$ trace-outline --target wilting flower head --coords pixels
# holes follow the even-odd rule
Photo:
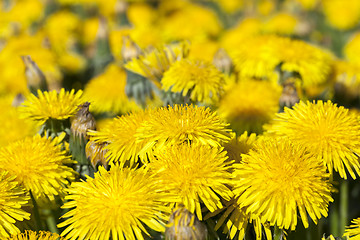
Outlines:
[[[166,218],[165,214],[171,212],[165,203],[172,201],[167,193],[163,193],[155,181],[144,168],[135,169],[122,168],[115,164],[108,172],[101,166],[93,179],[88,177],[86,181],[80,182],[74,182],[68,190],[69,194],[66,198],[69,201],[62,207],[72,209],[63,216],[66,220],[58,225],[58,227],[67,227],[60,235],[74,239],[81,238],[107,240],[111,237],[112,240],[125,239],[144,239],[143,233],[150,235],[145,228],[145,225],[156,231],[164,231],[165,229],[162,221]]]
[[[297,145],[305,147],[310,152],[318,159],[322,159],[331,174],[333,173],[333,169],[340,174],[341,178],[347,178],[345,170],[346,168],[354,180],[356,178],[355,173],[360,174],[360,164],[358,158],[360,151],[360,127],[358,117],[350,112],[342,106],[339,107],[330,101],[306,102],[299,102],[292,109],[286,107],[283,113],[279,113],[268,130],[269,133],[273,133],[280,137],[282,136],[291,140]]]
[[[45,231],[41,231],[37,232],[29,230],[26,230],[25,233],[20,233],[16,235],[14,235],[7,239],[8,240],[63,240],[64,238],[55,233],[53,233]]]
[[[94,118],[92,114],[90,113],[89,109],[90,103],[86,102],[78,106],[78,111],[75,116],[72,120],[71,127],[71,131],[74,136],[84,138],[87,136],[87,131],[90,130],[95,130],[95,127],[96,123]]]
[[[200,144],[218,147],[224,142],[230,141],[230,129],[227,129],[227,124],[222,121],[219,116],[218,116],[208,108],[203,107],[175,105],[174,107],[161,108],[150,111],[148,117],[137,130],[136,135],[138,142],[146,143],[142,151],[147,152],[153,148],[160,149],[166,146],[166,145],[179,144],[186,142],[191,142],[191,144]]]
[[[172,92],[181,92],[183,96],[189,95],[192,101],[206,102],[207,103],[218,100],[219,96],[222,92],[222,87],[225,83],[224,76],[215,66],[210,63],[200,60],[183,59],[176,62],[164,73],[162,80],[161,78],[162,88],[166,91],[170,90]]]
[[[333,200],[330,195],[332,187],[329,181],[329,174],[321,161],[308,152],[305,148],[298,144],[294,144],[286,140],[280,139],[268,138],[258,142],[255,150],[252,150],[247,154],[242,155],[242,163],[235,164],[234,179],[234,187],[233,192],[238,199],[237,202],[241,208],[246,206],[246,213],[251,213],[253,218],[260,218],[261,223],[269,222],[271,225],[275,225],[282,229],[289,229],[294,230],[297,224],[299,212],[305,228],[309,227],[308,218],[308,214],[315,223],[323,216],[327,217],[328,203]]]
[[[229,121],[231,124],[233,129],[241,133],[245,131],[260,133],[262,132],[262,126],[273,118],[279,109],[279,101],[281,93],[281,88],[277,85],[274,84],[269,81],[249,80],[243,80],[228,90],[228,91],[220,101],[218,109],[219,114]]]
[[[44,92],[38,91],[38,96],[32,95],[34,94],[29,95],[27,100],[22,104],[22,108],[20,108],[23,117],[32,119],[39,122],[40,125],[46,122],[46,120],[51,119],[63,120],[71,117],[76,114],[78,105],[82,104],[81,98],[82,92],[80,89],[75,95],[75,90],[72,90],[69,92],[62,88],[58,94],[55,90],[50,92]]]
[[[30,214],[21,209],[21,207],[27,204],[29,199],[29,195],[25,195],[25,189],[17,184],[19,183],[15,181],[15,176],[9,174],[7,171],[1,170],[0,173],[0,236],[2,239],[8,237],[13,234],[20,232],[18,228],[13,224],[17,221],[22,221],[30,218]]]
[[[172,193],[178,196],[186,208],[192,213],[196,213],[197,217],[202,221],[201,204],[199,203],[204,203],[207,208],[212,212],[222,207],[221,199],[229,200],[233,195],[231,191],[227,186],[230,182],[231,175],[228,171],[230,163],[226,163],[226,153],[217,148],[213,148],[203,145],[197,145],[181,144],[168,147],[156,153],[156,158],[151,161],[148,166],[155,175],[158,180],[158,185],[163,187]]]
[[[360,239],[360,218],[356,218],[358,219],[354,219],[350,222],[352,223],[350,226],[346,227],[344,236],[348,237],[351,240],[356,240]]]
[[[180,239],[193,240],[203,240],[207,239],[207,229],[204,223],[200,222],[196,216],[187,210],[184,206],[180,204],[180,205],[173,209],[172,215],[171,215],[165,231],[165,239],[170,240]]]
[[[63,196],[65,187],[74,177],[75,171],[71,168],[64,165],[74,162],[66,154],[66,152],[61,149],[60,138],[50,139],[37,135],[33,137],[28,137],[22,140],[17,141],[10,144],[5,147],[0,149],[0,169],[4,169],[8,171],[13,175],[16,176],[16,180],[36,197],[43,197],[45,196],[52,200],[56,195]]]

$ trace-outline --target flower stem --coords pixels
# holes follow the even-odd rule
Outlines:
[[[349,185],[348,181],[345,180],[341,180],[340,187],[340,223],[339,221],[340,226],[339,227],[341,236],[343,233],[344,235],[345,229],[345,227],[348,223],[348,201],[349,189]]]
[[[274,228],[274,235],[273,240],[282,240],[283,238],[283,230],[279,228],[276,226]]]
[[[36,228],[36,230],[42,230],[43,228],[42,229],[42,224],[39,212],[39,209],[35,199],[31,191],[31,190],[29,191],[30,195],[33,205],[33,212],[35,220]]]

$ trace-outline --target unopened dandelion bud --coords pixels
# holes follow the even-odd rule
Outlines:
[[[121,51],[124,62],[126,62],[132,59],[132,58],[136,58],[140,55],[142,54],[140,47],[128,36],[123,36],[123,42],[122,49]]]
[[[227,53],[223,48],[220,48],[215,54],[213,59],[213,63],[214,65],[218,70],[228,74],[230,74],[233,64],[232,66],[232,61],[228,54]]]
[[[116,4],[115,5],[115,14],[117,18],[118,23],[120,26],[124,26],[129,25],[129,21],[127,16],[128,2],[124,0],[117,0]]]
[[[96,124],[95,120],[92,114],[90,113],[89,108],[90,103],[89,102],[85,102],[85,103],[78,106],[78,110],[79,109],[77,113],[73,119],[71,125],[71,131],[74,136],[77,137],[81,138],[81,137],[85,138],[88,130],[95,130]]]
[[[296,80],[292,78],[288,78],[282,85],[283,85],[283,89],[282,94],[279,101],[281,106],[291,107],[300,101],[296,87]]]
[[[108,149],[104,149],[104,147],[108,144],[106,143],[100,143],[93,141],[90,140],[87,144],[85,149],[86,155],[86,156],[89,160],[94,168],[95,169],[100,165],[104,166],[107,170],[108,166],[108,161],[106,157],[105,156],[108,151]]]
[[[14,98],[12,102],[12,106],[14,107],[18,107],[18,106],[22,105],[22,104],[25,100],[25,98],[23,94],[19,93],[20,94],[17,94]]]
[[[165,232],[165,239],[168,240],[206,240],[208,232],[205,224],[198,220],[198,219],[194,214],[190,212],[182,205],[179,205],[173,212],[167,225]]]
[[[43,91],[45,91],[48,89],[45,76],[38,66],[31,58],[29,55],[21,56],[21,57],[25,65],[25,74],[27,81],[28,88],[29,88],[31,92],[36,93],[37,89],[39,89]]]

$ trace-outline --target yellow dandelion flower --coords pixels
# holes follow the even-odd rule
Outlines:
[[[8,240],[63,240],[64,238],[55,233],[53,233],[45,231],[41,231],[37,232],[29,230],[26,230],[25,233],[20,233],[16,235],[14,235],[7,239]]]
[[[156,18],[156,13],[155,9],[148,4],[146,3],[140,3],[138,2],[133,4],[129,5],[127,12],[127,15],[129,20],[133,25],[137,27],[150,26],[155,22]]]
[[[339,61],[335,61],[334,64],[334,73],[333,75],[335,79],[335,90],[343,100],[352,100],[359,96],[360,92],[360,64],[353,62]]]
[[[73,116],[77,113],[78,107],[82,102],[81,95],[82,97],[82,92],[80,89],[75,95],[75,90],[72,90],[69,92],[62,89],[58,94],[55,90],[50,92],[42,92],[38,89],[38,96],[31,94],[28,98],[22,105],[19,109],[21,113],[22,117],[32,119],[39,122],[39,124],[45,123],[48,119],[52,119],[63,120]]]
[[[292,40],[289,38],[279,38],[278,47],[282,48],[277,53],[282,63],[281,68],[283,71],[296,72],[300,74],[302,80],[302,84],[304,88],[325,83],[332,69],[333,56],[328,52],[316,46],[312,45],[300,40]]]
[[[255,133],[251,133],[250,136],[246,130],[245,132],[238,137],[237,138],[235,133],[233,136],[231,140],[225,144],[224,145],[224,149],[226,152],[229,160],[234,160],[235,163],[240,163],[241,161],[241,154],[245,154],[249,152],[251,148],[252,149],[253,149],[257,139],[257,137]]]
[[[334,27],[341,30],[345,30],[353,28],[357,25],[360,18],[360,2],[357,0],[347,0],[345,5],[342,0],[322,0],[323,11],[328,22]]]
[[[262,126],[273,118],[279,109],[279,101],[281,94],[281,87],[268,81],[250,80],[244,80],[233,86],[224,96],[219,103],[218,111],[220,116],[222,116],[229,121],[233,129],[237,130],[240,134],[245,131],[260,133],[262,132]]]
[[[67,156],[65,151],[61,150],[60,139],[56,138],[52,140],[47,138],[36,135],[36,136],[23,139],[12,143],[0,149],[0,169],[5,169],[15,176],[17,181],[22,185],[36,197],[41,198],[46,196],[52,201],[56,195],[63,196],[65,187],[74,177],[75,173],[72,168],[65,166],[65,164],[73,163],[69,156]]]
[[[0,132],[0,147],[5,146],[10,143],[24,138],[28,136],[32,136],[36,134],[38,130],[35,124],[27,119],[23,119],[19,117],[19,112],[17,108],[12,106],[12,96],[4,97],[0,98],[0,107],[1,111],[0,118],[1,125]]]
[[[216,113],[211,111],[209,108],[194,106],[189,106],[175,105],[174,107],[162,108],[151,110],[148,117],[137,130],[136,135],[138,142],[145,143],[145,145],[141,152],[147,152],[153,148],[160,149],[168,145],[180,144],[186,142],[191,142],[191,144],[209,145],[215,147],[219,147],[222,143],[230,140],[230,129],[226,128],[228,124],[224,123]]]
[[[319,2],[319,0],[295,0],[295,2],[299,3],[301,7],[305,9],[306,10],[311,10],[315,8]]]
[[[242,0],[215,0],[215,2],[219,5],[221,9],[227,13],[231,14],[242,9],[244,5],[244,1]]]
[[[66,218],[66,220],[58,225],[58,227],[68,227],[60,234],[70,239],[90,239],[107,240],[110,238],[114,240],[123,239],[136,240],[134,239],[144,240],[143,233],[149,235],[144,225],[156,231],[160,232],[165,230],[162,220],[166,219],[165,214],[170,212],[169,207],[165,206],[167,202],[172,201],[167,194],[164,194],[145,168],[135,169],[122,168],[115,164],[108,172],[101,166],[93,179],[88,177],[86,181],[80,182],[74,182],[68,190],[69,194],[65,199],[70,200],[63,205],[63,208],[72,209],[61,217]]]
[[[345,236],[351,240],[359,240],[360,238],[360,218],[356,218],[358,219],[354,219],[350,222],[352,223],[350,226],[346,227],[344,236]]]
[[[106,68],[105,72],[90,80],[88,84],[85,86],[83,98],[91,102],[91,111],[95,113],[109,112],[116,113],[126,113],[132,111],[141,110],[134,100],[130,100],[127,96],[125,92],[126,80],[126,71],[113,63]]]
[[[191,100],[194,101],[209,103],[214,101],[216,102],[219,98],[219,96],[222,92],[222,87],[225,82],[223,74],[213,65],[205,61],[199,60],[182,59],[182,60],[175,62],[164,74],[163,78],[161,79],[162,87],[165,91],[177,92],[181,92],[183,96],[189,95]]]
[[[326,172],[326,168],[319,159],[308,153],[306,149],[297,144],[293,144],[286,140],[281,140],[272,138],[268,138],[258,142],[255,150],[252,150],[247,154],[242,155],[242,163],[235,164],[234,179],[234,187],[233,192],[238,198],[237,203],[242,207],[246,207],[246,213],[251,213],[254,218],[260,218],[262,224],[269,221],[270,225],[275,225],[282,229],[288,229],[295,230],[297,223],[298,215],[298,210],[305,228],[309,227],[308,216],[316,223],[322,216],[327,217],[328,203],[333,200],[330,195],[332,187],[329,181],[329,173]]]
[[[354,63],[358,63],[360,60],[360,32],[356,32],[345,45],[343,50],[344,54],[349,61]]]
[[[84,70],[86,66],[86,60],[82,55],[75,53],[71,52],[67,52],[65,53],[60,55],[58,61],[59,66],[65,71],[71,74],[71,73],[74,74],[76,73]]]
[[[347,179],[345,169],[347,169],[352,178],[356,178],[354,171],[359,175],[360,173],[360,164],[357,157],[360,153],[360,128],[359,121],[356,115],[349,112],[349,110],[341,106],[339,107],[330,101],[306,102],[301,101],[292,108],[285,108],[284,112],[278,114],[273,123],[269,128],[268,132],[290,139],[296,144],[304,147],[319,159],[322,159],[331,174],[333,173],[333,169],[340,174],[341,177]]]
[[[30,218],[30,214],[21,209],[21,207],[27,204],[30,196],[26,195],[24,189],[18,185],[18,182],[14,181],[15,176],[11,175],[6,171],[0,171],[0,237],[4,238],[8,237],[13,234],[19,233],[21,231],[13,224],[17,221],[22,221]]]
[[[263,24],[262,30],[267,33],[272,33],[285,35],[289,35],[294,34],[296,25],[298,24],[298,20],[295,16],[285,12],[278,12]]]
[[[148,166],[155,175],[158,180],[158,184],[172,193],[178,196],[186,208],[192,213],[196,213],[197,217],[202,220],[201,202],[202,202],[211,213],[218,209],[223,207],[221,199],[229,200],[233,195],[231,191],[227,186],[230,182],[231,174],[228,172],[229,166],[226,162],[226,153],[217,148],[211,148],[205,145],[199,146],[187,144],[182,144],[164,148],[162,151],[156,152],[156,158],[151,161]]]
[[[87,46],[92,44],[95,43],[96,38],[100,23],[98,16],[93,18],[89,18],[85,20],[81,29],[82,29],[81,36],[81,40],[83,43],[83,44]]]
[[[90,148],[91,141],[95,141],[96,143],[103,144],[107,144],[103,149],[108,151],[106,155],[107,160],[111,163],[120,163],[120,165],[124,165],[128,160],[131,167],[138,161],[139,157],[143,162],[147,161],[146,155],[140,155],[140,151],[144,146],[146,142],[139,142],[137,139],[136,134],[138,130],[142,125],[143,122],[146,121],[148,117],[147,112],[140,111],[128,115],[124,115],[106,123],[99,131],[89,131],[88,134],[92,138],[87,147]]]

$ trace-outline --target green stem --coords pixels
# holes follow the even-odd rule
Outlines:
[[[59,230],[58,230],[56,221],[55,217],[55,213],[54,213],[50,211],[50,214],[47,216],[46,221],[48,228],[50,232],[59,234]]]
[[[274,235],[273,240],[282,240],[283,238],[283,230],[279,228],[276,226],[274,228]]]
[[[42,224],[41,220],[38,206],[34,197],[31,191],[31,190],[29,191],[30,195],[33,205],[33,212],[35,220],[36,227],[36,231],[37,229],[38,231],[44,229],[42,228]]]
[[[348,223],[348,201],[349,189],[349,185],[348,181],[344,180],[341,180],[340,187],[340,220],[339,224],[340,232],[341,236],[345,231],[345,227]]]

